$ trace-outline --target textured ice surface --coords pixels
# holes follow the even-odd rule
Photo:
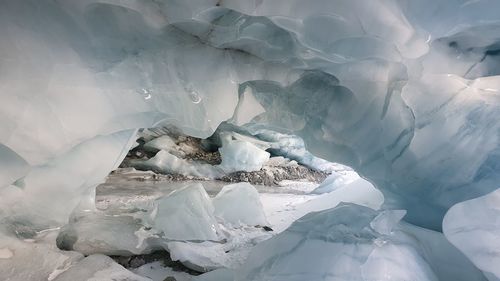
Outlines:
[[[222,147],[219,149],[222,161],[220,167],[227,173],[239,171],[246,171],[248,172],[257,171],[261,169],[265,162],[269,161],[270,154],[249,141],[233,139],[231,135],[222,135]]]
[[[176,144],[172,138],[167,135],[163,135],[163,136],[158,137],[144,144],[144,149],[151,150],[155,152],[162,150],[169,152],[171,151],[175,151],[175,149],[177,145]]]
[[[31,239],[18,239],[21,237],[12,237],[10,232],[0,231],[0,275],[2,280],[17,281],[43,281],[52,280],[55,276],[83,258],[83,255],[76,252],[66,251],[58,250],[55,244],[55,232],[47,233],[49,239],[38,237],[31,237]],[[23,228],[20,224],[17,232],[19,235]]]
[[[282,129],[302,137],[306,146],[314,155],[351,166],[385,194],[387,208],[407,210],[406,220],[424,227],[440,229],[445,212],[455,204],[487,194],[498,188],[500,178],[499,103],[500,76],[499,59],[500,2],[493,0],[420,1],[398,0],[383,1],[361,0],[282,0],[182,1],[60,0],[2,0],[0,4],[0,156],[0,217],[14,217],[8,224],[29,220],[29,228],[61,226],[78,205],[80,210],[92,210],[93,188],[119,163],[131,145],[137,128],[173,123],[188,134],[203,137],[210,136],[220,123],[232,119],[237,125],[250,121],[262,127]]]
[[[223,281],[233,281],[234,279],[234,272],[230,270],[226,269],[219,269],[201,275],[194,278],[193,277],[193,281],[216,281],[214,280]]]
[[[256,99],[252,93],[252,88],[245,88],[245,92],[239,93],[239,100],[233,116],[230,121],[232,123],[239,126],[249,123],[252,119],[260,114],[265,112],[265,110],[262,106]]]
[[[94,189],[96,185],[102,182],[108,173],[108,169],[116,169],[128,151],[124,148],[128,146],[135,129],[104,136],[97,136],[81,143],[43,165],[36,166],[30,169],[28,173],[14,184],[0,190],[0,205],[5,214],[16,217],[25,217],[35,224],[50,225],[54,224],[59,225],[63,222],[67,222],[70,213],[80,204],[80,209],[89,210],[94,209]]]
[[[301,164],[309,167],[315,170],[328,173],[337,172],[348,172],[353,169],[338,163],[334,163],[315,156],[308,151],[302,138],[292,134],[282,133],[277,131],[271,130],[265,126],[263,127],[257,123],[251,123],[241,127],[228,126],[227,124],[222,124],[216,132],[217,135],[230,134],[234,138],[251,142],[261,148],[271,152],[274,155],[279,155],[296,161]],[[238,130],[240,133],[233,132]],[[252,137],[247,136],[249,133]]]
[[[500,280],[500,247],[499,243],[500,239],[500,189],[485,196],[460,203],[452,207],[447,213],[443,222],[443,231],[448,240],[459,249],[480,269],[484,271],[490,280]]]
[[[210,179],[219,178],[227,174],[238,171],[242,171],[251,172],[260,170],[270,157],[270,153],[265,151],[269,146],[267,143],[251,137],[232,132],[222,132],[217,136],[220,147],[219,150],[222,162],[217,165],[213,165],[205,163],[199,161],[183,159],[185,150],[189,150],[189,147],[183,147],[174,143],[172,139],[168,136],[162,136],[147,142],[144,146],[145,149],[157,154],[148,160],[138,159],[129,160],[128,164],[139,169],[146,170],[152,170],[164,173],[178,174]]]
[[[359,179],[359,176],[355,173],[350,173],[346,175],[340,174],[335,172],[331,172],[333,173],[325,179],[317,188],[310,192],[314,194],[319,194],[328,193],[337,189],[343,186]]]
[[[138,281],[151,281],[151,279],[140,276],[133,273],[124,268],[111,259],[110,257],[102,255],[90,255],[57,276],[53,281],[113,281],[117,280]]]
[[[72,219],[70,223],[62,228],[57,240],[58,247],[67,250],[74,250],[86,255],[95,254],[118,255],[124,255],[141,254],[150,250],[145,242],[140,239],[139,232],[143,226],[140,220],[131,216],[121,215],[113,215],[98,212],[94,214],[87,214],[81,217]]]
[[[157,200],[157,211],[155,212],[153,220],[156,227],[163,231],[163,237],[170,240],[219,240],[218,232],[218,225],[214,215],[214,209],[211,200],[202,185],[198,183],[186,186],[185,188],[174,191],[172,194]]]
[[[306,215],[281,234],[256,246],[243,266],[234,271],[234,277],[227,273],[223,279],[216,273],[201,276],[199,280],[343,280],[396,280],[400,281],[415,280],[485,280],[482,274],[463,256],[446,241],[440,233],[420,229],[411,226],[399,225],[398,220],[394,220],[390,210],[380,213],[369,208],[351,204],[342,204],[336,208]],[[390,233],[380,233],[370,225],[376,219],[393,228]],[[436,270],[437,265],[432,264],[438,260],[443,261],[447,258],[448,270]]]
[[[131,160],[129,164],[139,169],[152,170],[164,173],[174,174],[178,174],[203,178],[218,178],[224,175],[224,171],[218,166],[190,161],[180,158],[173,154],[164,150],[160,150],[155,156],[147,160]]]
[[[154,281],[165,281],[166,277],[173,276],[176,281],[191,281],[193,276],[187,273],[183,272],[175,271],[171,268],[167,267],[164,267],[162,262],[158,261],[157,262],[149,263],[132,270],[133,272],[142,276],[148,277]]]
[[[500,4],[491,0],[438,2],[397,0],[378,3],[369,0],[255,1],[197,1],[125,2],[116,0],[100,1],[24,1],[6,0],[1,3],[0,28],[1,92],[2,98],[0,143],[55,183],[46,186],[28,180],[22,193],[23,203],[44,212],[44,216],[61,221],[77,203],[75,198],[90,189],[87,178],[101,179],[113,166],[96,167],[92,175],[73,174],[71,183],[64,179],[67,168],[91,167],[82,155],[65,162],[63,168],[53,164],[89,142],[122,132],[124,139],[112,149],[93,150],[91,154],[115,161],[132,145],[124,137],[133,137],[133,129],[171,123],[194,136],[209,136],[222,121],[235,118],[237,124],[251,122],[290,130],[302,137],[308,149],[317,156],[350,165],[384,191],[390,206],[408,210],[406,219],[425,227],[440,228],[443,215],[453,204],[485,194],[497,188],[499,111],[497,93],[500,86],[497,50],[500,16],[493,12]],[[39,193],[59,193],[56,204],[43,199]],[[20,169],[8,181],[14,181],[27,171]]]
[[[5,146],[0,143],[0,187],[3,187],[12,183],[23,176],[28,172],[29,168],[29,164],[22,158],[9,148]]]
[[[224,186],[220,192],[213,199],[213,203],[215,210],[215,215],[225,223],[236,226],[241,225],[258,226],[256,225],[264,226],[268,225],[263,209],[258,192],[251,184],[242,182],[243,183],[238,183]]]
[[[384,202],[384,198],[381,192],[375,188],[368,182],[362,179],[358,179],[350,184],[345,185],[331,192],[319,195],[308,195],[303,198],[292,196],[288,196],[283,200],[281,195],[272,196],[271,193],[262,198],[266,200],[265,204],[277,205],[269,211],[276,210],[266,216],[271,223],[273,230],[278,233],[289,227],[292,222],[311,212],[316,212],[330,209],[335,207],[341,203],[352,203],[368,207],[377,210],[381,207]],[[287,206],[287,212],[281,211],[282,205]],[[287,201],[291,199],[293,201]]]

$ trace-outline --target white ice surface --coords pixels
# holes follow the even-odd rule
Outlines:
[[[358,179],[359,179],[359,175],[353,171],[347,171],[343,173],[332,172],[315,190],[314,189],[311,193],[315,194],[319,194],[326,193],[333,191],[338,188],[342,186],[350,183]]]
[[[174,277],[178,281],[190,281],[193,276],[187,273],[178,271],[174,271],[173,269],[168,267],[164,267],[161,262],[152,262],[131,270],[133,272],[141,276],[149,278],[153,281],[164,281],[166,277]]]
[[[252,93],[252,88],[246,88],[244,92],[240,94],[239,101],[234,114],[230,122],[236,125],[240,126],[250,122],[254,117],[266,111],[265,110],[256,99]]]
[[[363,281],[421,281],[440,280],[485,281],[484,276],[464,256],[459,254],[444,238],[442,234],[427,230],[422,230],[410,225],[402,224],[385,210],[385,216],[372,209],[352,204],[342,204],[333,209],[308,214],[292,224],[287,230],[253,248],[249,257],[243,265],[235,270],[232,276],[226,273],[222,276],[217,272],[212,275],[203,275],[196,280],[230,281],[269,280],[283,281],[287,280],[336,281],[344,280]],[[370,225],[385,225],[394,230],[384,235]],[[446,266],[442,269],[435,261]],[[372,223],[376,217],[378,222]]]
[[[219,149],[222,161],[220,167],[227,173],[239,171],[244,171],[251,172],[260,170],[264,164],[269,160],[270,154],[250,142],[243,140],[232,139],[231,135],[226,135],[222,137],[222,147]]]
[[[118,264],[109,257],[104,255],[90,255],[74,265],[70,267],[65,271],[58,275],[53,281],[114,281],[118,280],[137,281],[151,281],[151,279],[135,274]]]
[[[224,224],[237,226],[242,225],[256,226],[258,225],[263,226],[268,225],[268,223],[263,210],[263,206],[260,200],[259,193],[251,184],[242,182],[243,183],[238,183],[224,186],[220,192],[213,198],[213,203],[215,210],[215,216],[221,219]]]
[[[164,238],[171,240],[212,240],[214,241],[219,240],[218,229],[218,224],[214,215],[214,209],[211,200],[202,185],[198,183],[189,185],[181,189],[175,191],[171,194],[157,200],[157,209],[153,215],[153,219],[155,227],[163,231]]]
[[[165,150],[160,150],[155,156],[147,160],[135,160],[131,161],[131,165],[138,168],[158,171],[162,173],[173,174],[178,174],[203,178],[209,178],[211,179],[220,177],[225,174],[222,169],[217,166],[208,164],[191,161],[181,158]]]
[[[459,203],[452,207],[447,213],[443,222],[443,231],[446,237],[450,242],[467,256],[477,267],[485,272],[490,281],[495,281],[500,280],[500,188],[495,191],[482,197]]]
[[[174,149],[178,146],[176,144],[172,139],[172,138],[167,135],[163,135],[153,139],[148,142],[144,144],[144,148],[148,150],[157,151],[163,150],[169,152],[177,150],[178,149]]]
[[[59,250],[55,245],[55,237],[58,231],[50,231],[43,233],[32,239],[20,239],[6,235],[0,231],[0,277],[2,280],[15,281],[52,281],[57,275],[83,258],[82,254],[76,252]]]

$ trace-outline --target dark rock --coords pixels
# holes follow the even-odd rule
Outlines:
[[[273,229],[271,227],[267,226],[263,226],[263,229],[266,231],[273,231]]]
[[[155,251],[155,252],[148,254],[128,256],[109,256],[114,260],[121,265],[126,268],[136,268],[146,264],[158,261],[162,263],[163,266],[172,268],[175,271],[181,272],[185,272],[191,275],[197,276],[202,273],[193,270],[188,268],[181,263],[177,261],[172,261],[168,252],[164,251]]]

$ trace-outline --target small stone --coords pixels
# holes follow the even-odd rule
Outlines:
[[[273,231],[273,229],[271,227],[267,226],[263,226],[263,229],[266,231]]]

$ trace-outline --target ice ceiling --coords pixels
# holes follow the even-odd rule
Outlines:
[[[384,193],[386,208],[407,209],[405,220],[419,226],[440,230],[446,211],[456,203],[446,217],[444,229],[451,242],[460,245],[477,234],[459,232],[472,222],[478,230],[484,227],[491,237],[500,237],[498,192],[486,195],[500,186],[500,2],[495,0],[386,0],[218,0],[0,0],[0,217],[5,222],[18,218],[49,227],[65,221],[77,205],[92,207],[93,187],[120,163],[133,142],[136,129],[171,123],[193,136],[208,137],[222,121],[230,120],[239,125],[250,123],[249,128],[268,127],[290,131],[302,137],[312,152],[326,159],[350,165]],[[493,267],[476,253],[482,249],[496,246],[496,262],[499,258],[498,243],[476,243],[460,249],[481,269],[491,271]],[[466,209],[490,215],[467,216]]]

